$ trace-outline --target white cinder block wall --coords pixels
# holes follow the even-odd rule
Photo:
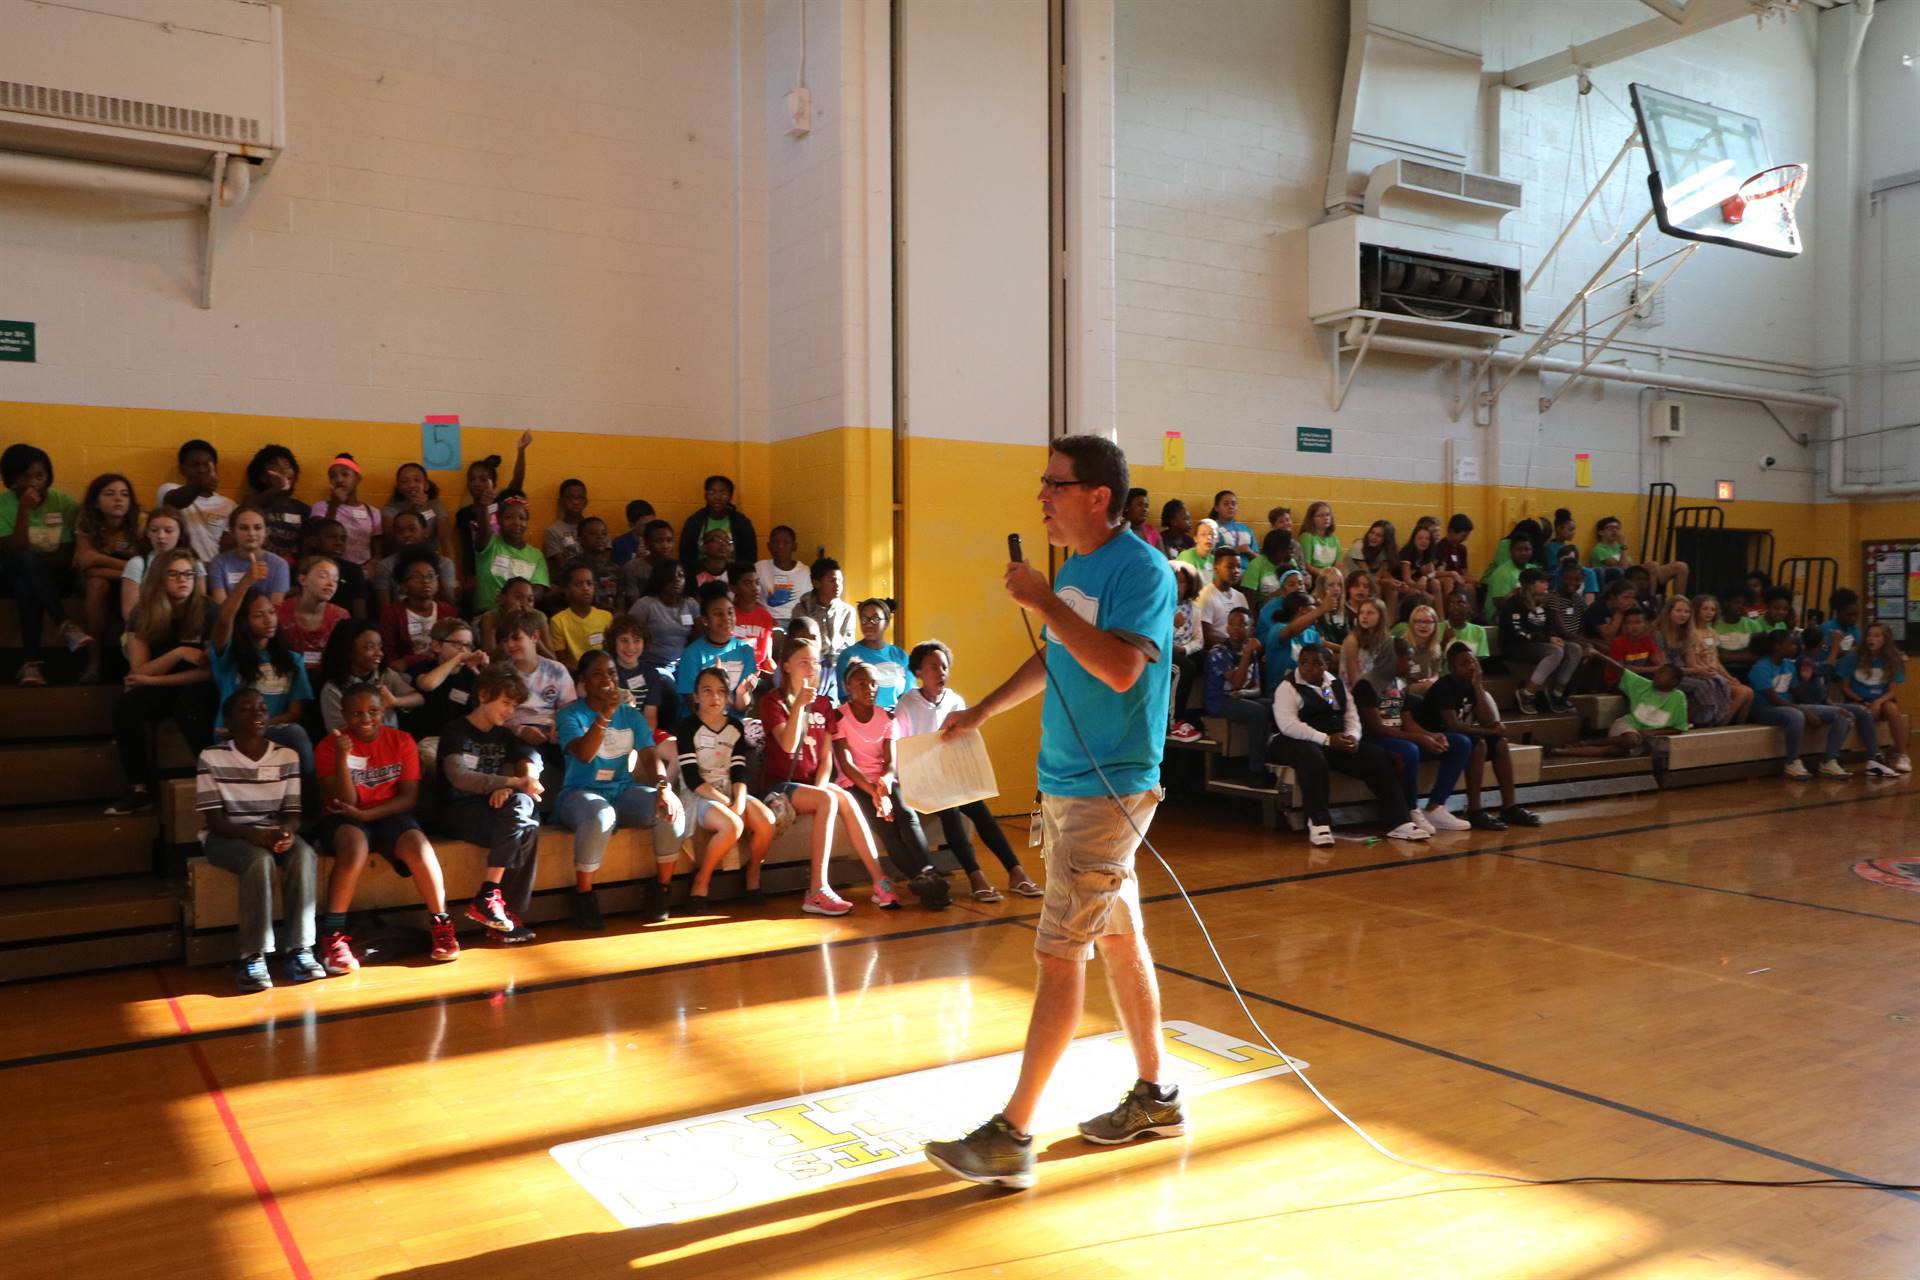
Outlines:
[[[761,5],[720,0],[464,0],[459,6],[364,0],[296,0],[285,7],[288,152],[227,229],[219,249],[213,311],[197,308],[197,217],[178,208],[121,198],[8,187],[0,204],[0,313],[39,321],[39,363],[0,365],[0,399],[403,421],[447,411],[484,424],[725,439],[764,431],[765,378],[740,371],[765,364],[765,158],[757,127],[762,116]]]
[[[1453,375],[1427,362],[1373,356],[1338,415],[1328,408],[1326,355],[1305,313],[1305,228],[1323,217],[1322,199],[1347,47],[1347,6],[1334,0],[1214,0],[1178,7],[1156,0],[1118,0],[1116,16],[1120,433],[1126,447],[1156,456],[1164,430],[1186,432],[1189,466],[1440,481],[1443,440],[1474,457],[1490,446],[1488,431],[1446,418]],[[1813,141],[1813,21],[1805,16],[1759,28],[1744,20],[1597,71],[1590,106],[1593,149],[1574,155],[1586,132],[1572,79],[1525,94],[1498,90],[1498,154],[1475,157],[1475,166],[1524,182],[1526,208],[1503,225],[1535,263],[1630,129],[1626,84],[1636,79],[1762,115],[1777,159],[1808,156]],[[1687,496],[1710,495],[1714,479],[1735,479],[1741,497],[1793,501],[1814,499],[1813,454],[1792,444],[1757,406],[1689,398],[1691,439],[1672,446],[1647,445],[1635,388],[1594,384],[1575,390],[1544,417],[1535,412],[1539,380],[1525,374],[1507,391],[1498,430],[1498,480],[1507,485],[1572,488],[1575,451],[1594,456],[1594,489],[1638,493],[1650,479],[1671,478]],[[1673,281],[1662,325],[1631,329],[1617,357],[1724,380],[1785,387],[1812,386],[1812,260],[1782,262],[1706,246]],[[1512,65],[1647,18],[1635,0],[1490,0],[1483,37],[1489,69]],[[1550,281],[1527,297],[1530,322],[1549,321],[1607,251],[1596,232],[1578,233]],[[1604,207],[1631,222],[1646,208],[1645,162],[1611,182]],[[1333,426],[1334,454],[1295,453],[1297,425]],[[1807,416],[1782,413],[1795,432],[1818,429]],[[1481,457],[1482,479],[1494,479],[1492,459]],[[1781,458],[1773,471],[1759,467],[1762,454]]]

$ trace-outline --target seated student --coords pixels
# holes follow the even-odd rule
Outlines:
[[[848,792],[902,874],[911,875],[910,884],[923,906],[936,910],[947,908],[951,899],[950,887],[935,867],[917,814],[902,801],[895,766],[895,742],[900,734],[895,715],[876,704],[877,680],[868,665],[856,661],[846,670],[846,697],[833,719],[831,730],[837,784]]]
[[[1410,667],[1406,678],[1409,695],[1416,697],[1423,696],[1433,682],[1446,673],[1445,651],[1441,641],[1439,614],[1431,604],[1416,605],[1405,622],[1392,629],[1396,638],[1404,637],[1408,641],[1410,652]]]
[[[1858,593],[1849,588],[1841,587],[1832,592],[1829,598],[1829,616],[1821,625],[1822,641],[1816,656],[1823,675],[1835,675],[1841,661],[1859,645],[1864,636],[1860,623],[1860,605]]]
[[[1254,542],[1251,529],[1238,519],[1238,498],[1233,491],[1223,490],[1216,493],[1208,518],[1214,522],[1217,530],[1215,547],[1225,546],[1233,549],[1240,558],[1242,566],[1254,556]]]
[[[1428,840],[1430,833],[1411,819],[1392,758],[1379,746],[1362,740],[1358,709],[1343,682],[1328,667],[1326,650],[1317,644],[1302,648],[1296,669],[1278,684],[1273,713],[1278,731],[1269,748],[1277,762],[1293,768],[1296,786],[1306,815],[1310,844],[1329,847],[1334,841],[1329,805],[1329,770],[1357,778],[1368,787],[1387,821],[1396,823],[1387,834],[1389,838],[1413,841]]]
[[[880,908],[895,909],[900,905],[893,883],[879,863],[877,844],[861,810],[850,794],[828,778],[833,764],[829,727],[835,714],[831,701],[818,692],[821,674],[818,638],[795,629],[783,641],[779,688],[766,691],[757,707],[766,738],[765,797],[770,806],[785,802],[797,814],[811,817],[810,886],[800,909],[806,913],[829,916],[847,915],[852,906],[829,886],[827,876],[836,824],[871,876],[873,902]],[[801,627],[812,625],[801,618]]]
[[[343,563],[352,565],[364,574],[375,558],[375,551],[384,529],[382,512],[359,498],[361,468],[352,455],[344,452],[334,456],[327,469],[328,496],[312,507],[311,518],[338,521],[344,529],[346,540],[341,556]]]
[[[217,612],[204,594],[191,550],[178,548],[155,557],[144,581],[140,603],[128,626],[126,643],[130,672],[113,711],[115,745],[128,789],[122,799],[105,811],[112,816],[130,815],[153,805],[148,746],[149,727],[171,719],[196,754],[211,742],[217,706],[207,652]]]
[[[1765,630],[1777,630],[1790,629],[1796,627],[1796,613],[1792,588],[1785,586],[1767,588],[1764,594],[1763,610],[1758,622]]]
[[[1435,546],[1441,571],[1453,575],[1454,582],[1447,592],[1464,587],[1471,581],[1466,544],[1474,528],[1473,520],[1463,513],[1456,513],[1448,519],[1445,533]]]
[[[17,443],[0,452],[0,479],[6,487],[0,494],[0,583],[14,595],[24,660],[15,677],[22,686],[44,686],[42,631],[46,615],[58,620],[60,633],[69,650],[76,652],[93,643],[93,638],[67,616],[63,583],[72,560],[74,527],[80,506],[70,495],[52,488],[53,468],[47,453],[31,445]]]
[[[1757,622],[1758,616],[1752,607],[1753,603],[1745,587],[1736,587],[1720,595],[1724,624]],[[1746,633],[1751,635],[1753,628],[1747,628]]]
[[[1716,686],[1720,694],[1727,699],[1728,711],[1722,723],[1737,724],[1746,722],[1753,699],[1751,687],[1733,677],[1721,656],[1718,635],[1695,614],[1687,660],[1682,665],[1683,684],[1686,677],[1701,678]],[[1692,611],[1695,606],[1681,597],[1673,597]],[[1703,597],[1711,605],[1712,597]]]
[[[339,585],[338,566],[329,556],[309,555],[300,561],[294,572],[294,591],[279,603],[277,613],[280,633],[294,652],[300,656],[311,678],[317,677],[327,642],[336,627],[349,618],[348,611],[332,602]]]
[[[1353,623],[1345,639],[1340,642],[1339,659],[1339,674],[1350,690],[1360,681],[1377,669],[1391,670],[1394,666],[1392,639],[1387,612],[1380,601],[1368,599],[1362,602],[1355,611]]]
[[[610,551],[614,564],[624,566],[638,556],[645,556],[645,534],[648,524],[655,518],[655,509],[651,503],[643,499],[635,499],[627,503],[624,509],[627,531],[612,539]]]
[[[1178,553],[1173,558],[1190,564],[1211,578],[1214,554],[1218,537],[1218,525],[1212,518],[1204,518],[1193,525],[1192,545],[1187,549]]]
[[[783,626],[790,617],[801,596],[808,588],[808,571],[796,561],[797,534],[789,525],[779,525],[769,532],[768,539],[768,557],[757,562],[754,567],[760,584],[760,593],[765,606],[775,619],[776,626]]]
[[[836,664],[836,683],[843,692],[846,688],[846,673],[854,661],[865,662],[876,680],[876,703],[884,709],[893,712],[904,693],[915,686],[915,678],[910,670],[906,651],[886,640],[885,633],[892,620],[893,601],[870,597],[860,603],[856,611],[862,639],[841,652]]]
[[[734,560],[734,550],[731,537],[725,530],[710,530],[702,538],[699,558],[692,573],[695,589],[716,582],[730,586]]]
[[[652,575],[658,567],[669,562],[674,562],[674,528],[664,520],[655,519],[647,522],[639,552],[621,567],[622,576],[621,585],[623,596],[634,603],[649,594]]]
[[[1527,672],[1524,683],[1515,688],[1515,704],[1521,713],[1531,715],[1546,712],[1565,713],[1572,709],[1566,693],[1585,656],[1584,645],[1562,638],[1551,615],[1547,579],[1541,569],[1529,568],[1520,573],[1516,587],[1498,611],[1502,654],[1516,672]]]
[[[612,559],[610,548],[610,532],[605,521],[596,516],[585,516],[579,524],[580,553],[577,561],[593,572],[595,588],[593,606],[609,613],[623,612],[629,602],[623,594],[622,575],[620,568]]]
[[[1189,510],[1181,499],[1170,499],[1163,505],[1160,518],[1161,534],[1161,548],[1170,558],[1177,558],[1179,554],[1195,546],[1193,522]]]
[[[296,457],[284,445],[268,444],[256,451],[244,471],[247,490],[246,503],[266,514],[268,528],[267,549],[287,563],[290,569],[303,553],[305,523],[310,515],[310,507],[294,496],[301,470]]]
[[[1291,538],[1294,532],[1294,526],[1292,510],[1289,506],[1278,505],[1268,509],[1267,516],[1270,531],[1286,531]]]
[[[530,617],[534,622],[536,637],[536,649],[542,657],[555,658],[550,626],[546,616],[536,610],[537,594],[534,585],[526,578],[515,578],[504,585],[493,608],[480,615],[475,621],[480,647],[496,660],[504,655],[502,647],[505,622],[517,617]]]
[[[578,558],[581,548],[578,529],[584,517],[589,494],[585,482],[575,477],[563,481],[558,492],[557,518],[544,529],[542,539],[542,551],[548,565],[551,582],[560,584],[562,570]]]
[[[1163,539],[1150,520],[1149,494],[1145,488],[1129,488],[1123,513],[1131,532],[1157,549],[1163,549]]]
[[[313,746],[303,722],[306,706],[314,697],[304,664],[279,633],[278,610],[255,584],[265,580],[266,566],[257,563],[246,578],[231,591],[217,614],[210,633],[209,664],[221,706],[239,689],[249,688],[261,694],[268,707],[266,733],[269,740],[293,750],[301,761],[303,778],[314,776]]]
[[[626,697],[610,653],[595,648],[582,657],[575,672],[580,698],[559,709],[556,734],[565,754],[565,776],[554,811],[559,822],[574,832],[573,858],[576,880],[570,903],[574,920],[582,929],[601,930],[605,921],[593,882],[613,832],[620,828],[650,828],[657,875],[646,883],[642,915],[650,923],[666,919],[669,888],[684,838],[691,832],[687,815],[656,750],[652,730],[641,710]]]
[[[1337,568],[1345,549],[1337,533],[1334,514],[1330,504],[1323,501],[1316,501],[1308,506],[1303,522],[1304,528],[1294,536],[1300,550],[1302,566],[1310,575]]]
[[[475,680],[470,711],[442,726],[438,738],[438,766],[449,793],[439,812],[439,828],[453,838],[487,846],[489,851],[481,885],[465,911],[468,918],[488,928],[488,939],[508,946],[533,941],[535,932],[521,922],[532,894],[539,835],[538,803],[544,795],[539,751],[506,727],[528,695],[527,686],[510,664],[497,662],[484,669]]]
[[[587,653],[604,647],[606,631],[612,621],[611,613],[594,605],[597,583],[593,569],[584,563],[574,562],[563,567],[554,580],[562,585],[566,605],[550,616],[550,630],[556,659],[564,665],[576,668]]]
[[[1262,643],[1265,687],[1270,693],[1297,664],[1299,652],[1308,645],[1323,643],[1316,625],[1326,611],[1325,603],[1302,590],[1295,590],[1270,603],[1262,612],[1259,627],[1259,636]]]
[[[402,721],[418,742],[422,769],[432,770],[437,761],[437,740],[440,730],[449,721],[472,711],[477,675],[489,665],[488,655],[476,647],[471,625],[455,616],[437,621],[432,632],[434,665],[413,676],[414,688],[423,696],[423,703]]]
[[[1172,705],[1167,736],[1170,740],[1185,742],[1199,740],[1204,736],[1198,722],[1200,712],[1187,709],[1187,695],[1203,671],[1205,647],[1198,612],[1198,597],[1202,588],[1200,572],[1184,561],[1176,560],[1170,562],[1175,575],[1177,598],[1175,608],[1173,635]]]
[[[502,628],[501,642],[504,659],[528,690],[509,720],[509,729],[541,755],[543,776],[556,784],[564,773],[564,763],[556,735],[558,709],[576,699],[577,691],[565,665],[536,651],[536,614],[522,614],[508,620]]]
[[[683,784],[691,798],[691,826],[712,833],[695,868],[689,894],[690,907],[698,914],[707,909],[712,873],[744,836],[749,840],[744,867],[744,901],[753,906],[763,902],[760,886],[762,864],[774,837],[774,816],[764,803],[748,793],[747,743],[743,724],[729,709],[731,693],[724,672],[711,666],[699,671],[693,683],[691,704],[695,710],[679,723],[675,736]]]
[[[453,518],[457,567],[462,575],[462,590],[470,596],[475,587],[481,549],[488,545],[499,530],[499,494],[521,492],[525,477],[526,453],[534,434],[529,430],[523,432],[517,443],[516,458],[511,477],[503,489],[499,479],[500,455],[491,455],[468,462],[464,480],[471,501],[456,511]]]
[[[1755,695],[1751,712],[1752,722],[1781,728],[1785,737],[1786,759],[1783,775],[1797,781],[1812,777],[1801,758],[1802,735],[1809,722],[1818,721],[1827,725],[1824,758],[1819,771],[1822,777],[1848,779],[1854,776],[1837,761],[1852,721],[1845,711],[1831,705],[1796,701],[1795,695],[1804,681],[1815,679],[1815,662],[1801,657],[1799,635],[1791,630],[1757,633],[1749,646],[1756,658],[1747,676]],[[1870,732],[1866,740],[1878,759],[1877,747]],[[1879,771],[1888,777],[1894,774],[1883,763]]]
[[[404,462],[397,467],[390,501],[381,507],[382,527],[385,532],[389,551],[412,544],[401,539],[396,524],[403,515],[414,518],[419,524],[423,536],[417,541],[441,550],[451,545],[451,527],[444,507],[439,500],[440,489],[420,462]],[[458,585],[457,571],[443,573],[444,585],[450,603],[454,600]]]
[[[671,678],[663,675],[653,666],[648,651],[649,637],[645,621],[628,613],[613,618],[605,637],[605,650],[613,660],[615,681],[627,702],[642,713],[650,732],[658,732],[662,724],[670,726],[678,723],[677,700]]]
[[[392,517],[388,527],[394,553],[375,561],[369,574],[369,584],[375,607],[382,611],[405,593],[399,582],[402,558],[410,562],[423,556],[437,572],[437,597],[452,606],[458,598],[458,581],[457,570],[452,560],[441,554],[431,540],[429,527],[417,511],[403,510]]]
[[[425,699],[408,677],[386,667],[383,643],[378,625],[367,621],[348,621],[334,630],[321,659],[319,704],[322,724],[329,734],[344,724],[341,700],[348,685],[367,684],[375,688],[380,701],[383,723],[398,729],[401,713],[421,707]]]
[[[1583,612],[1599,596],[1600,584],[1597,572],[1580,564],[1577,547],[1564,546],[1556,556],[1547,561],[1556,593],[1564,594],[1575,600]]]
[[[120,611],[123,619],[131,619],[138,606],[140,592],[146,569],[156,556],[181,545],[185,527],[179,512],[168,509],[160,509],[149,513],[142,538],[133,557],[127,561],[120,578]],[[205,565],[195,560],[195,568],[204,583]],[[4,495],[0,495],[0,502],[4,502]]]
[[[1723,661],[1728,654],[1745,655],[1751,638],[1758,625],[1745,617],[1743,610],[1730,611],[1724,610],[1719,600],[1712,595],[1702,594],[1693,599],[1696,629],[1712,635]]]
[[[369,684],[352,684],[341,695],[343,726],[332,730],[317,748],[315,764],[326,799],[318,842],[334,855],[321,927],[320,959],[329,977],[349,974],[360,968],[346,924],[355,890],[371,853],[386,859],[396,874],[412,879],[429,915],[430,959],[439,963],[458,959],[459,947],[447,907],[441,866],[415,814],[422,773],[415,741],[385,720],[383,690]]]
[[[218,454],[213,445],[201,439],[192,439],[179,446],[177,464],[181,482],[165,482],[157,489],[157,504],[180,512],[187,536],[187,544],[201,563],[210,562],[219,554],[230,514],[238,504],[218,493]]]
[[[1402,795],[1414,806],[1410,811],[1411,821],[1431,833],[1467,831],[1472,825],[1448,812],[1447,802],[1472,757],[1474,741],[1462,733],[1427,730],[1414,719],[1407,679],[1412,673],[1413,647],[1403,638],[1393,640],[1393,667],[1376,667],[1351,690],[1363,730],[1363,740],[1387,750],[1400,770]],[[1422,759],[1437,759],[1441,761],[1425,809],[1419,808],[1419,772]]]
[[[1234,547],[1222,545],[1215,548],[1210,565],[1212,578],[1199,594],[1197,608],[1204,643],[1209,647],[1225,641],[1227,615],[1235,608],[1248,608],[1247,598],[1237,589],[1241,570],[1241,559]]]
[[[1483,575],[1482,582],[1487,597],[1481,616],[1484,622],[1496,622],[1502,605],[1514,594],[1523,572],[1531,568],[1545,581],[1544,570],[1534,563],[1534,544],[1529,536],[1517,532],[1507,540],[1508,556],[1496,558]]]
[[[1897,772],[1887,761],[1879,745],[1874,713],[1864,703],[1836,698],[1831,686],[1838,681],[1837,673],[1823,670],[1818,660],[1827,639],[1817,628],[1808,628],[1800,634],[1800,652],[1796,673],[1799,678],[1791,687],[1796,704],[1815,707],[1834,707],[1846,715],[1851,722],[1829,730],[1830,739],[1836,736],[1843,743],[1850,727],[1868,756],[1866,770],[1869,776],[1884,777],[1896,776]],[[1836,752],[1840,749],[1840,744],[1830,741]]]
[[[716,529],[727,531],[732,543],[732,554],[750,564],[758,559],[758,540],[753,524],[734,504],[735,488],[733,480],[725,475],[706,476],[703,487],[704,506],[691,514],[682,526],[677,558],[692,572],[699,556],[705,534]]]
[[[122,580],[127,566],[140,552],[140,515],[131,480],[113,472],[96,477],[89,485],[76,518],[72,567],[82,584],[85,633],[103,642],[86,646],[86,661],[81,678],[83,684],[101,680],[102,651],[115,648],[112,642],[124,620]]]
[[[812,590],[800,598],[793,616],[810,618],[818,625],[820,632],[825,694],[836,699],[844,697],[838,677],[839,656],[859,638],[858,611],[844,599],[845,589],[844,575],[837,561],[823,557],[815,561],[811,567]]]
[[[630,609],[630,613],[648,624],[650,662],[658,670],[670,677],[675,674],[679,660],[699,620],[699,606],[685,595],[686,571],[676,560],[662,560],[655,565],[648,579],[646,591]]]
[[[316,515],[310,518],[305,527],[307,544],[311,554],[324,556],[333,562],[337,583],[331,602],[355,619],[364,619],[375,615],[365,573],[360,567],[346,560],[347,536],[345,527],[337,520]]]
[[[948,847],[969,879],[973,899],[986,903],[1002,901],[1001,894],[987,880],[979,865],[967,828],[968,822],[1007,871],[1010,891],[1024,897],[1041,897],[1044,891],[1029,876],[983,799],[937,812]],[[947,684],[954,655],[942,641],[932,640],[916,645],[907,663],[918,684],[902,696],[895,713],[902,738],[940,732],[949,716],[967,707],[963,697]],[[1271,733],[1263,712],[1262,733]]]
[[[1295,560],[1296,551],[1291,533],[1285,530],[1275,529],[1269,531],[1262,540],[1260,554],[1248,563],[1241,576],[1240,587],[1248,596],[1249,608],[1257,613],[1264,604],[1282,592],[1281,578],[1283,573],[1297,568]]]
[[[536,587],[546,587],[550,583],[545,556],[526,542],[529,514],[526,497],[516,491],[501,495],[498,504],[499,531],[477,552],[475,565],[474,609],[483,611],[492,608],[505,584],[516,578],[525,578]]]
[[[1578,527],[1576,520],[1569,509],[1563,507],[1556,509],[1545,546],[1544,555],[1546,564],[1557,568],[1566,550],[1573,550],[1575,561],[1579,560],[1579,550],[1575,543]]]
[[[390,668],[410,676],[436,664],[432,639],[433,628],[443,619],[456,616],[453,606],[441,596],[440,574],[434,566],[436,558],[431,547],[409,546],[393,558],[401,561],[397,574],[401,598],[386,605],[381,611],[379,625],[383,646]]]
[[[1681,670],[1669,663],[1661,663],[1650,678],[1620,664],[1607,655],[1596,653],[1595,658],[1613,668],[1628,705],[1627,712],[1612,722],[1604,742],[1585,742],[1564,746],[1546,746],[1547,757],[1627,757],[1648,754],[1651,738],[1680,734],[1690,730],[1686,696],[1680,688]]]
[[[1583,611],[1581,620],[1583,636],[1594,642],[1595,651],[1611,651],[1612,644],[1625,631],[1628,615],[1639,610],[1639,603],[1633,583],[1623,577],[1608,584],[1593,603]]]
[[[1894,686],[1904,682],[1905,659],[1886,623],[1875,621],[1866,626],[1860,643],[1843,657],[1837,667],[1838,691],[1844,701],[1864,706],[1874,721],[1884,721],[1889,727],[1893,751],[1892,759],[1875,768],[1879,756],[1877,732],[1862,737],[1876,758],[1867,765],[1868,773],[1884,777],[1887,766],[1901,775],[1912,771],[1908,755],[1909,723],[1896,698]]]
[[[1462,578],[1444,565],[1439,545],[1441,534],[1439,523],[1435,517],[1423,517],[1416,524],[1400,554],[1401,563],[1398,575],[1406,591],[1436,600],[1442,599],[1449,591],[1462,584]]]
[[[1653,636],[1648,615],[1636,606],[1625,614],[1622,628],[1608,647],[1607,654],[1612,659],[1606,678],[1610,687],[1618,684],[1618,673],[1621,668],[1630,669],[1650,680],[1656,669],[1667,661],[1658,640]]]
[[[239,877],[238,914],[239,961],[235,980],[239,991],[252,994],[274,985],[265,956],[274,949],[274,869],[279,866],[285,919],[284,974],[297,984],[327,976],[314,957],[315,851],[298,835],[301,807],[300,765],[293,751],[268,741],[265,732],[266,702],[252,689],[240,689],[228,698],[221,711],[232,735],[228,741],[203,748],[198,755],[195,808],[207,821],[200,837],[206,861]]]
[[[1633,565],[1628,567],[1624,576],[1635,588],[1636,600],[1642,610],[1651,618],[1657,617],[1663,603],[1663,598],[1654,592],[1650,573],[1644,565]]]
[[[1445,625],[1441,632],[1440,643],[1443,653],[1457,643],[1466,643],[1477,658],[1489,657],[1491,653],[1485,628],[1473,619],[1473,598],[1470,590],[1464,587],[1451,591],[1444,599]]]
[[[1448,648],[1448,674],[1434,683],[1417,708],[1416,717],[1421,726],[1431,731],[1463,734],[1476,742],[1465,773],[1466,819],[1474,829],[1502,831],[1511,826],[1539,827],[1542,819],[1516,802],[1511,755],[1505,727],[1491,695],[1485,690],[1478,660],[1465,642],[1456,642]],[[1479,807],[1483,767],[1491,759],[1503,806],[1497,816]]]
[[[1602,578],[1611,577],[1641,563],[1634,560],[1625,545],[1621,521],[1616,516],[1606,516],[1595,523],[1595,544],[1589,553],[1589,564],[1602,571]],[[1683,562],[1677,561],[1662,563],[1648,561],[1642,566],[1647,570],[1651,585],[1655,590],[1672,582],[1675,593],[1685,594],[1690,568]]]
[[[733,604],[725,583],[711,583],[701,588],[700,632],[686,646],[676,667],[675,690],[682,702],[690,705],[699,673],[709,669],[718,669],[728,681],[730,711],[741,715],[751,709],[757,689],[757,664],[751,643],[735,635]]]
[[[1271,704],[1263,695],[1261,641],[1253,635],[1250,612],[1244,607],[1236,607],[1229,613],[1224,638],[1207,649],[1204,706],[1206,714],[1243,725],[1248,743],[1245,758],[1248,775],[1256,785],[1270,785],[1267,769],[1267,741],[1273,734]]]
[[[772,614],[761,602],[759,569],[747,566],[737,566],[732,585],[732,593],[735,610],[734,634],[753,646],[756,666],[763,687],[771,687],[771,679],[776,671],[773,653],[774,642],[779,636],[778,623]]]
[[[251,580],[250,571],[255,564],[264,564],[266,574],[253,589],[263,591],[277,607],[291,590],[291,572],[286,562],[266,549],[268,526],[264,513],[252,507],[239,507],[230,517],[230,531],[234,546],[209,562],[207,587],[209,598],[219,604],[244,580]]]
[[[1355,540],[1347,552],[1346,565],[1350,578],[1355,572],[1364,571],[1372,576],[1378,596],[1383,600],[1389,615],[1397,615],[1398,595],[1408,586],[1399,577],[1401,563],[1396,530],[1391,521],[1375,520],[1361,537]]]

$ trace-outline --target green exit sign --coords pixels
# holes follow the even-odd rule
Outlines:
[[[1296,451],[1303,453],[1317,453],[1330,454],[1332,450],[1332,432],[1330,428],[1299,426],[1296,430]]]
[[[31,322],[0,320],[0,361],[32,362],[36,360],[36,349],[35,324]]]

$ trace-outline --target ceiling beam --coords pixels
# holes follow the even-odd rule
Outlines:
[[[1685,22],[1686,0],[1639,0],[1647,7],[1652,9],[1661,16],[1677,23]]]
[[[1678,20],[1658,17],[1501,72],[1501,82],[1508,87],[1526,91],[1576,75],[1580,72],[1638,54],[1743,17],[1753,16],[1757,10],[1751,0],[1690,0]],[[1668,0],[1641,0],[1655,8],[1672,7]]]

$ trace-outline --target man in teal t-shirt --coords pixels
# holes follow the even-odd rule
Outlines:
[[[1087,959],[1100,950],[1128,1033],[1139,1077],[1118,1109],[1080,1124],[1081,1134],[1096,1143],[1114,1144],[1147,1134],[1184,1134],[1187,1122],[1177,1086],[1167,1083],[1159,1042],[1160,1000],[1142,927],[1134,855],[1161,797],[1160,768],[1169,716],[1176,588],[1171,567],[1151,546],[1127,533],[1122,511],[1130,480],[1125,455],[1104,437],[1070,436],[1054,440],[1038,496],[1050,543],[1073,551],[1052,583],[1023,559],[1009,564],[1004,582],[1014,601],[1042,620],[1044,648],[976,706],[949,716],[942,733],[948,738],[977,729],[989,717],[1040,694],[1042,700],[1038,769],[1048,882],[1037,929],[1038,985],[1019,1080],[1004,1110],[962,1140],[928,1144],[928,1160],[957,1177],[984,1184],[1024,1187],[1034,1182],[1032,1127],[1035,1105],[1080,1019]]]

